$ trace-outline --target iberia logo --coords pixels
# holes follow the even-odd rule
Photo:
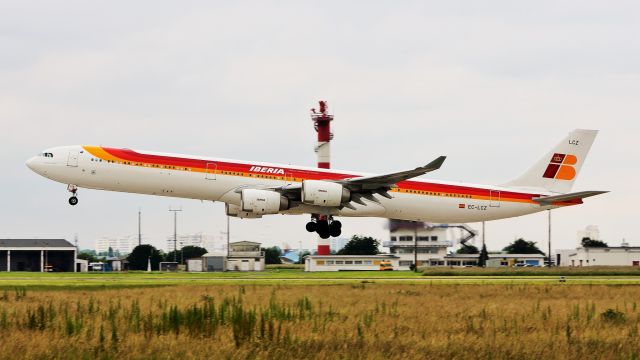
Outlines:
[[[567,154],[563,154],[555,153],[552,157],[549,164],[544,173],[543,177],[548,178],[562,180],[572,180],[576,177],[576,172],[574,166],[577,162],[577,158],[575,155]]]

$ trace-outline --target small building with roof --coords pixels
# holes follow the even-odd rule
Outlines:
[[[559,266],[583,267],[588,266],[633,266],[640,267],[640,246],[628,246],[608,247],[580,247],[570,250],[559,250],[557,255]]]
[[[399,257],[391,254],[379,254],[377,255],[308,255],[304,257],[305,263],[305,271],[309,272],[332,271],[362,271],[381,270],[381,265],[383,262],[389,264],[389,268],[395,270],[399,270]]]
[[[300,257],[301,251],[299,250],[286,250],[282,256],[280,256],[280,260],[285,264],[296,264],[300,263]]]
[[[256,242],[244,241],[230,243],[228,253],[214,251],[204,254],[201,258],[188,259],[187,271],[198,272],[203,271],[207,272],[222,271],[264,271],[265,267],[265,255],[261,248],[261,244]]]
[[[263,251],[261,251],[261,243],[246,241],[230,242],[226,265],[226,271],[263,271],[265,268],[265,255]]]
[[[448,248],[471,241],[475,238],[477,231],[464,224],[435,224],[391,219],[389,221],[390,241],[383,241],[382,246],[389,248],[390,253],[399,257],[399,268],[403,270],[409,270],[412,264],[417,260],[417,266],[421,267],[428,266],[445,266]],[[459,237],[455,237],[456,230],[460,231]]]
[[[545,256],[541,254],[518,254],[496,253],[489,253],[486,267],[538,267],[544,265]],[[449,254],[444,257],[444,266],[456,267],[478,266],[479,254]]]
[[[76,272],[76,247],[66,240],[62,239],[0,239],[0,271],[21,271],[44,272]]]

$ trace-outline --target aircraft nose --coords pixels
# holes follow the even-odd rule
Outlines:
[[[30,168],[31,170],[35,172],[36,170],[36,157],[32,157],[26,161],[26,166]]]

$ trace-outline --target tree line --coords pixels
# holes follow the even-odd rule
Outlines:
[[[187,259],[200,257],[208,252],[205,248],[195,246],[186,246],[179,250],[165,253],[151,245],[138,245],[126,258],[129,263],[129,270],[146,270],[150,259],[152,270],[159,270],[159,262],[171,262],[175,261],[181,264],[185,264]],[[342,255],[375,255],[379,254],[380,241],[371,237],[354,235],[341,250],[333,254]],[[536,242],[519,238],[502,249],[506,254],[536,254],[547,255],[537,247]],[[463,244],[455,253],[460,254],[478,254],[478,266],[485,267],[489,256],[485,245],[480,249],[471,244]],[[278,247],[261,248],[265,255],[265,264],[282,264],[283,251]],[[608,247],[608,243],[586,237],[581,240],[582,247]],[[78,254],[78,259],[84,259],[90,262],[99,262],[102,258],[93,251],[83,251]],[[298,263],[304,263],[304,257],[311,254],[306,251],[300,254]]]
[[[152,270],[159,270],[159,262],[173,262],[174,260],[180,264],[185,264],[188,259],[200,257],[208,252],[206,249],[198,246],[186,246],[179,250],[165,253],[151,245],[145,244],[136,246],[131,253],[126,256],[126,259],[129,263],[129,270],[147,270],[149,261],[151,261]],[[77,257],[91,262],[99,262],[105,259],[104,256],[100,256],[91,251],[81,251]]]

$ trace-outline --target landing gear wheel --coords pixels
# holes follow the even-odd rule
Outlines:
[[[68,184],[67,187],[67,189],[72,195],[69,199],[68,201],[70,205],[74,206],[78,204],[78,199],[76,195],[78,190],[77,186],[72,184]]]
[[[306,230],[309,232],[316,232],[318,227],[316,222],[311,221],[306,224]]]
[[[330,237],[330,227],[328,221],[324,220],[320,220],[316,223],[317,225],[316,231],[321,238],[326,239]]]
[[[333,227],[333,225],[330,229],[330,236],[333,237],[337,237],[341,235],[341,229],[337,227]]]

